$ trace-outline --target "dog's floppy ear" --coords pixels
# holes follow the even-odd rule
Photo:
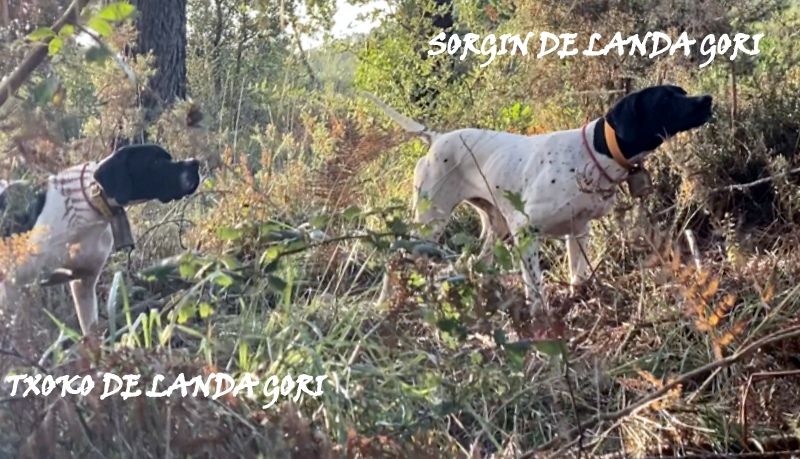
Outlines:
[[[159,146],[148,144],[128,145],[117,149],[112,155],[101,162],[94,174],[95,181],[99,182],[108,197],[112,198],[120,205],[125,205],[133,199],[134,179],[144,179],[148,177],[133,177],[137,171],[141,171],[142,167],[133,167],[159,160],[171,161],[172,157],[168,152]]]
[[[124,146],[123,148],[116,150],[113,154],[102,161],[94,173],[94,178],[100,185],[108,197],[113,198],[119,205],[125,205],[130,201],[132,192],[132,182],[127,169],[127,160],[130,153]]]
[[[616,133],[619,138],[629,142],[634,140],[641,129],[641,125],[643,118],[640,108],[643,106],[641,99],[647,95],[641,92],[635,92],[625,97],[616,104],[607,115],[607,121],[610,122]]]

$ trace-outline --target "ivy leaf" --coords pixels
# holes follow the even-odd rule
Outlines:
[[[94,17],[88,21],[88,26],[102,37],[106,38],[110,36],[113,32],[112,28],[108,21],[99,17]]]
[[[100,10],[96,17],[106,20],[106,21],[117,22],[124,20],[131,16],[135,11],[135,7],[131,4],[127,2],[116,2],[111,4],[110,4]]]
[[[521,213],[525,214],[525,201],[521,198],[521,194],[507,190],[503,192],[503,196],[511,203],[515,210],[519,211]]]
[[[35,30],[29,34],[27,38],[32,41],[43,41],[56,35],[54,31],[49,27],[42,27]]]

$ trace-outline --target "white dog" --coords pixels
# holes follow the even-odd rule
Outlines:
[[[566,237],[571,286],[577,286],[588,277],[588,261],[585,254],[586,240],[590,221],[606,215],[612,208],[617,185],[628,177],[642,160],[669,136],[701,126],[709,120],[712,112],[712,96],[689,97],[681,87],[666,85],[647,88],[624,97],[602,118],[590,122],[582,128],[531,136],[479,129],[463,129],[439,134],[402,115],[373,97],[373,101],[404,129],[423,138],[430,146],[428,153],[417,162],[414,178],[415,221],[430,227],[432,240],[438,239],[454,207],[463,201],[471,204],[479,213],[483,227],[483,256],[490,254],[496,237],[513,236],[521,252],[522,271],[527,298],[535,311],[542,306],[538,235]],[[388,278],[384,278],[383,299],[388,294]]]
[[[50,177],[45,187],[35,195],[29,208],[13,208],[11,202],[14,188],[22,186],[24,182],[5,182],[0,185],[0,238],[32,230],[30,242],[35,251],[7,273],[0,272],[0,305],[4,297],[7,304],[19,306],[25,288],[34,282],[47,285],[69,282],[82,333],[86,334],[97,320],[98,312],[95,287],[102,270],[115,244],[111,227],[119,223],[118,216],[127,224],[123,206],[155,199],[165,202],[179,199],[194,192],[199,184],[199,165],[197,160],[176,161],[161,147],[154,145],[132,145],[120,148],[102,162],[92,162],[70,168]]]

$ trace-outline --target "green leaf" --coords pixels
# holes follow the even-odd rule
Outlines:
[[[288,284],[281,278],[275,275],[269,275],[267,278],[269,285],[277,291],[281,291],[285,290]]]
[[[74,26],[70,24],[66,24],[59,30],[58,35],[60,37],[65,38],[73,35],[75,30]]]
[[[185,279],[190,279],[196,275],[197,271],[197,265],[192,262],[185,262],[180,264],[179,270],[180,276]]]
[[[113,32],[111,25],[105,20],[99,17],[94,17],[88,21],[88,26],[102,37],[106,38],[110,36]]]
[[[236,229],[231,227],[221,227],[217,229],[216,233],[219,239],[226,241],[232,241],[240,239],[242,235],[242,231],[240,229]]]
[[[96,17],[98,17],[111,22],[116,22],[124,20],[131,16],[135,11],[135,7],[131,4],[127,2],[116,2],[111,4],[110,4],[100,10]]]
[[[32,41],[43,41],[56,35],[54,31],[49,27],[42,27],[35,30],[28,35],[27,38]]]
[[[283,249],[279,246],[272,246],[264,251],[260,260],[260,265],[265,265],[270,263],[278,259]]]
[[[391,232],[397,235],[403,235],[409,233],[409,228],[407,223],[401,219],[395,218],[389,222],[388,226]]]
[[[498,328],[494,330],[493,335],[494,340],[496,345],[498,346],[502,346],[506,344],[507,342],[507,338],[506,334],[504,330]]]
[[[499,240],[498,243],[494,248],[494,259],[497,265],[504,269],[511,269],[513,266],[512,256],[511,253],[505,245]]]
[[[178,324],[184,324],[194,317],[196,310],[195,306],[187,302],[180,306],[178,310],[177,319]]]
[[[566,345],[563,340],[550,339],[546,340],[536,340],[532,342],[536,350],[551,357],[561,357],[565,360],[568,352]]]
[[[213,274],[212,277],[213,282],[219,286],[225,288],[227,288],[233,285],[234,281],[233,277],[224,272],[218,271]]]
[[[462,338],[466,338],[468,331],[461,323],[460,321],[454,318],[447,318],[445,319],[441,319],[437,321],[437,327],[444,332]]]
[[[326,215],[318,215],[313,217],[309,222],[312,227],[316,229],[323,229],[329,224],[330,217]]]
[[[344,210],[342,214],[343,218],[349,221],[351,221],[360,216],[362,212],[360,208],[357,206],[351,206]]]
[[[511,203],[515,210],[525,214],[525,201],[521,197],[520,193],[513,192],[508,190],[503,192],[503,196]]]
[[[48,52],[49,56],[53,56],[59,52],[63,46],[63,42],[62,38],[58,37],[53,37],[50,41],[48,45]]]
[[[85,51],[85,59],[91,63],[101,63],[111,55],[104,47],[98,46],[94,46]]]
[[[530,347],[530,343],[524,342],[516,342],[512,343],[508,343],[504,345],[510,363],[515,369],[520,370],[524,367],[524,362],[527,352]]]
[[[206,302],[199,303],[198,310],[200,318],[205,319],[212,315],[214,313],[214,309],[210,304]]]

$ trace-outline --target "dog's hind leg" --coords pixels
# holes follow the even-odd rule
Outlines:
[[[588,234],[588,226],[580,232],[576,234],[567,236],[566,241],[570,280],[570,289],[572,294],[575,294],[576,290],[582,283],[586,281],[590,274],[590,264],[588,258],[587,246]]]
[[[466,201],[475,208],[480,218],[482,227],[480,237],[482,241],[479,257],[484,263],[491,264],[493,261],[493,257],[495,244],[498,239],[504,239],[509,235],[509,230],[504,218],[500,212],[490,203],[481,199],[471,199]]]

